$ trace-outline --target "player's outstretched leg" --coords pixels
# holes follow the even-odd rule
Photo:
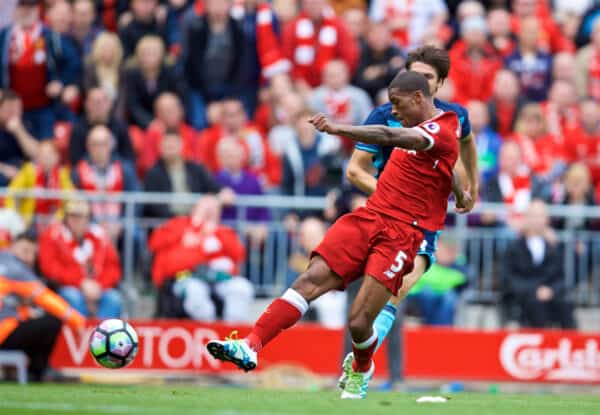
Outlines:
[[[348,325],[353,340],[352,344],[354,360],[341,395],[342,399],[364,399],[375,368],[372,359],[377,343],[377,334],[373,328],[373,322],[378,314],[390,297],[390,293],[384,285],[368,275],[364,280],[351,309]]]
[[[415,259],[414,267],[412,272],[404,276],[402,286],[396,296],[391,297],[387,303],[377,316],[373,324],[373,328],[377,335],[377,344],[375,348],[375,352],[379,349],[389,332],[395,321],[397,313],[397,307],[406,296],[411,289],[426,271],[427,261],[423,256],[419,255]],[[351,352],[344,358],[342,366],[343,372],[338,381],[338,387],[343,390],[344,389],[354,361],[354,354]]]
[[[290,289],[285,292],[283,296],[273,301],[259,318],[248,336],[243,339],[228,338],[224,340],[212,340],[208,342],[207,348],[211,355],[217,359],[235,364],[241,369],[248,371],[255,369],[257,365],[257,353],[268,343],[284,330],[294,325],[304,314],[307,310],[310,302],[329,291],[340,287],[342,283],[341,279],[331,271],[329,267],[321,257],[317,256],[312,259],[307,270],[299,276]]]

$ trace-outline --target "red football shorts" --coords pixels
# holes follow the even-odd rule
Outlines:
[[[322,257],[335,274],[342,278],[344,287],[364,275],[368,275],[378,280],[395,295],[402,284],[403,276],[412,271],[414,259],[424,236],[421,230],[407,223],[401,222],[381,215],[366,208],[360,208],[355,211],[338,219],[328,231],[319,246],[312,252],[311,256],[318,255]]]

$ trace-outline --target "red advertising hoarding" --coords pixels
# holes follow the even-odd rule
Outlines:
[[[408,328],[404,330],[405,354],[405,374],[406,378],[500,381],[594,383],[600,384],[600,335],[561,331],[521,331],[515,332],[499,331],[491,332],[437,328]],[[131,321],[140,338],[140,349],[135,361],[126,370],[149,371],[166,371],[174,373],[220,373],[237,370],[234,366],[216,361],[209,355],[204,346],[209,339],[223,338],[235,328],[222,324],[207,324],[189,321],[156,320],[152,321]],[[259,359],[259,370],[278,364],[296,364],[321,375],[334,376],[339,375],[342,350],[343,332],[311,324],[303,324],[285,332],[262,352]],[[51,359],[52,367],[66,369],[99,369],[88,352],[88,338],[94,327],[90,326],[82,337],[78,338],[69,328],[64,328]],[[387,375],[386,353],[381,351],[376,358],[377,376]],[[249,327],[238,329],[240,336],[246,335]]]

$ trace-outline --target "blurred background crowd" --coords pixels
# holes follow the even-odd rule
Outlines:
[[[365,196],[349,185],[344,170],[354,146],[348,139],[317,133],[305,120],[317,110],[341,123],[361,124],[375,107],[387,101],[386,86],[403,65],[408,51],[428,43],[449,50],[452,69],[437,97],[467,107],[479,157],[481,202],[501,203],[506,208],[468,216],[467,235],[493,235],[475,246],[451,230],[440,241],[438,262],[408,296],[407,308],[425,324],[452,325],[465,292],[484,289],[496,295],[478,300],[502,305],[503,322],[514,320],[525,326],[575,328],[571,291],[579,285],[586,292],[600,287],[592,275],[600,241],[590,238],[575,241],[571,263],[560,232],[567,230],[593,235],[600,222],[578,214],[548,215],[548,205],[564,205],[569,213],[595,204],[600,194],[600,2],[592,0],[427,0],[3,0],[0,4],[0,186],[5,189],[0,220],[1,246],[36,270],[43,280],[84,316],[115,317],[131,306],[123,299],[124,205],[121,201],[66,201],[18,196],[20,190],[37,189],[96,192],[128,192],[201,193],[207,195],[192,206],[166,196],[157,203],[137,203],[133,213],[140,221],[132,228],[134,268],[142,292],[151,292],[156,316],[239,322],[251,319],[253,299],[283,289],[307,265],[309,255],[333,219],[365,203]],[[235,202],[240,196],[325,196],[326,209],[275,209],[258,205],[241,209]],[[345,296],[334,294],[315,303],[315,318],[334,328],[344,325]],[[37,258],[22,258],[20,233],[36,231],[24,240],[37,242]],[[283,269],[283,278],[273,282],[273,274]],[[482,283],[481,274],[495,277]]]

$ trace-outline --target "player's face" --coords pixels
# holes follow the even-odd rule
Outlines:
[[[412,127],[418,125],[422,120],[422,103],[420,98],[421,96],[419,92],[414,92],[410,93],[404,92],[399,92],[393,89],[390,93],[390,101],[392,104],[392,113],[397,120],[401,122],[403,127]]]
[[[416,72],[424,76],[427,80],[429,84],[430,92],[432,95],[436,95],[437,91],[441,86],[443,82],[439,79],[437,72],[434,67],[428,64],[421,62],[416,62],[412,63],[408,69],[411,71]]]

